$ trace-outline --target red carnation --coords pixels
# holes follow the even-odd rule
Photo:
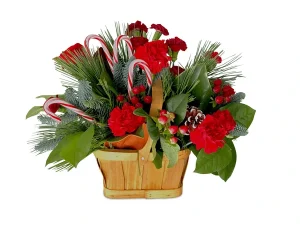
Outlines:
[[[74,44],[76,45],[71,46],[66,50],[61,53],[59,57],[61,59],[68,63],[69,62],[75,63],[75,60],[76,56],[84,55],[84,50],[83,52],[84,47],[79,43]]]
[[[159,40],[155,41],[149,42],[137,48],[135,54],[134,53],[135,58],[144,60],[148,65],[152,73],[155,74],[159,73],[163,68],[168,67],[168,62],[172,59],[167,55],[168,49],[168,48],[166,44],[162,40]]]
[[[166,36],[170,34],[169,33],[167,29],[163,26],[160,24],[152,24],[150,28],[153,29],[154,29],[162,34]]]
[[[225,97],[229,97],[235,94],[235,92],[233,88],[229,85],[225,85],[222,90],[223,92],[223,96]]]
[[[124,104],[122,108],[117,107],[113,109],[108,120],[108,125],[112,132],[114,136],[123,136],[127,133],[132,133],[145,122],[145,119],[142,117],[134,115],[133,112],[135,109],[135,107],[128,104]]]
[[[148,39],[144,37],[133,37],[130,39],[134,50],[136,50],[139,46],[143,46],[144,44],[148,42]]]
[[[128,31],[130,32],[136,29],[142,31],[146,32],[147,34],[148,30],[147,26],[140,21],[136,21],[135,23],[131,23],[128,27]]]
[[[190,138],[191,142],[195,144],[197,150],[204,149],[205,153],[209,154],[215,152],[220,148],[224,146],[224,139],[227,134],[234,129],[236,124],[229,111],[227,109],[222,111],[218,111],[211,115],[206,115],[206,117],[203,121],[197,128],[190,132]]]
[[[174,38],[173,38],[166,40],[166,44],[170,47],[173,52],[177,52],[181,50],[184,51],[187,49],[187,45],[186,45],[185,41],[184,41],[177,37],[176,37]]]
[[[179,66],[172,66],[174,67],[170,68],[171,73],[175,76],[179,75],[180,74],[185,71],[185,69]]]

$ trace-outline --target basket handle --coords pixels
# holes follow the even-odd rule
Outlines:
[[[152,101],[150,109],[150,116],[157,117],[158,117],[159,113],[159,110],[161,110],[163,105],[163,93],[162,82],[160,78],[153,83],[152,88]],[[138,157],[139,155],[139,161],[140,165],[144,165],[148,160],[148,159],[153,142],[153,141],[150,136],[149,136],[148,140],[145,145],[139,152]]]

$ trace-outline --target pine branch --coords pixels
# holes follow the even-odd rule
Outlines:
[[[33,152],[35,152],[39,154],[41,154],[47,151],[53,150],[61,140],[63,138],[55,138],[53,139],[46,139],[40,142],[34,146],[34,148]]]
[[[230,132],[230,135],[236,137],[242,136],[246,136],[248,133],[247,128],[242,125],[238,123],[237,122],[236,126],[233,131]]]
[[[235,102],[240,103],[245,97],[246,95],[244,94],[246,93],[241,92],[237,93],[231,97],[231,102]]]

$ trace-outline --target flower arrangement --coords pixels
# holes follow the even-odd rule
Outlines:
[[[116,40],[108,30],[103,31],[101,35],[88,35],[83,45],[76,43],[54,58],[56,70],[63,74],[62,84],[66,89],[64,94],[38,96],[46,99],[44,106],[34,106],[28,113],[26,118],[37,115],[40,122],[39,130],[31,141],[34,146],[34,152],[41,153],[50,151],[46,164],[57,171],[68,170],[77,167],[78,163],[90,154],[99,149],[124,149],[139,150],[143,148],[150,137],[153,141],[151,151],[154,155],[153,162],[157,169],[161,169],[163,156],[168,158],[168,168],[174,167],[178,160],[178,152],[188,149],[193,152],[197,159],[195,172],[203,174],[211,173],[217,175],[225,181],[230,177],[234,169],[236,161],[236,152],[233,141],[239,137],[247,134],[255,114],[255,110],[240,102],[246,97],[243,92],[236,93],[232,86],[237,78],[242,77],[235,64],[241,55],[236,55],[223,60],[223,51],[218,50],[220,44],[207,41],[200,44],[193,59],[184,66],[178,63],[179,52],[187,50],[187,43],[178,37],[172,38],[164,38],[170,34],[167,29],[160,24],[152,24],[149,28],[140,21],[126,25],[116,24]],[[162,106],[155,102],[156,94],[153,89],[155,84],[161,84],[162,100]],[[99,41],[101,47],[95,50],[89,48],[89,43],[92,39]],[[153,31],[151,36],[149,30]]]

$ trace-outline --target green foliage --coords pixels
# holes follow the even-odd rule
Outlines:
[[[206,174],[216,172],[221,170],[224,168],[231,162],[232,158],[232,153],[231,148],[226,143],[222,148],[218,149],[217,152],[209,154],[205,153],[203,149],[198,153],[195,172],[203,174]]]
[[[174,83],[175,78],[174,77],[171,73],[169,69],[163,69],[161,75],[162,82],[163,88],[163,97],[164,101],[170,97],[174,95],[174,91],[173,91],[172,87]]]
[[[245,93],[241,92],[240,92],[236,93],[236,94],[232,96],[231,101],[232,102],[240,103],[244,98],[245,100],[245,95],[246,97]]]
[[[170,168],[174,166],[177,163],[178,159],[178,153],[180,150],[180,148],[178,144],[172,144],[163,137],[161,135],[160,140],[161,148],[162,148],[164,153],[169,160],[168,168]]]
[[[226,142],[229,147],[230,147],[231,151],[232,158],[230,162],[227,166],[217,172],[221,179],[222,179],[226,182],[231,176],[234,170],[236,164],[237,156],[235,148],[233,143],[232,140],[228,139],[226,139]]]
[[[236,125],[233,131],[230,132],[230,135],[236,137],[242,136],[246,136],[248,133],[247,128],[242,125],[238,123],[236,123]]]
[[[43,106],[35,106],[31,108],[28,112],[26,116],[26,120],[27,119],[38,114],[42,111],[43,111]]]
[[[146,113],[142,108],[138,108],[134,110],[133,114],[139,116],[148,118],[146,117],[150,117],[148,113]]]
[[[153,141],[157,141],[159,139],[160,135],[158,127],[157,127],[155,122],[154,121],[151,117],[147,117],[147,128],[150,136]]]
[[[41,141],[37,144],[34,147],[33,153],[34,152],[35,152],[39,154],[41,154],[48,151],[53,150],[61,140],[61,138],[55,138],[51,139],[48,139],[50,140],[46,139]]]
[[[176,114],[175,121],[176,124],[178,125],[182,122],[185,117],[188,104],[188,94],[179,94],[181,95],[176,95],[168,99],[166,103],[166,109],[170,112],[172,112]]]
[[[163,152],[162,151],[158,151],[157,150],[156,155],[153,161],[153,162],[156,168],[158,169],[162,168],[163,154]]]
[[[229,110],[235,121],[239,123],[243,126],[247,128],[249,128],[254,118],[255,113],[256,111],[249,106],[241,103],[231,103],[221,108],[221,110],[225,110],[225,109]]]

